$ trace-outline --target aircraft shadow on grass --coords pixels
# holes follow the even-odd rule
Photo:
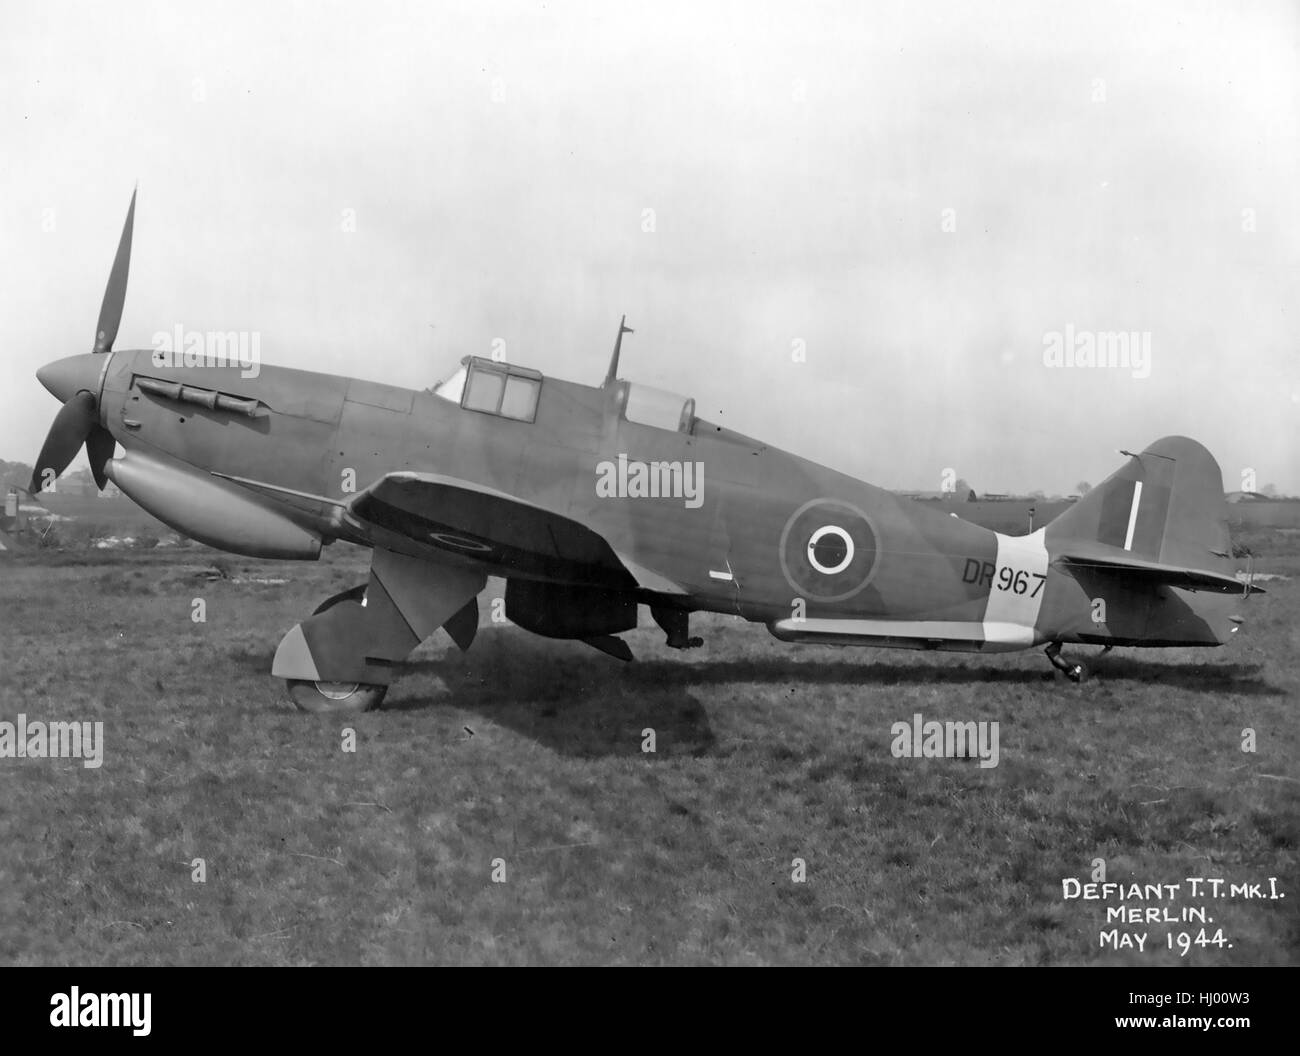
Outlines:
[[[1052,673],[999,666],[996,657],[956,664],[921,660],[908,664],[838,658],[826,660],[796,653],[749,659],[643,660],[624,665],[559,644],[535,640],[510,628],[483,628],[473,649],[464,654],[450,648],[443,658],[407,662],[407,675],[381,709],[386,712],[415,712],[452,707],[466,710],[571,757],[639,756],[645,729],[654,729],[658,756],[709,755],[716,742],[706,701],[719,686],[753,684],[766,687],[961,685],[1034,686],[1052,680]],[[1285,693],[1266,681],[1261,664],[1238,663],[1185,666],[1114,655],[1096,660],[1096,681],[1076,690],[1079,705],[1087,706],[1090,687],[1105,684],[1117,689],[1163,686],[1187,693],[1279,696]],[[255,672],[265,671],[265,656],[253,654],[237,657],[237,662]]]
[[[1034,685],[1054,681],[1054,672],[1007,666],[1005,658],[973,656],[967,661],[913,659],[911,663],[840,650],[781,651],[777,642],[770,656],[709,660],[706,649],[691,660],[645,658],[621,665],[562,643],[547,642],[507,627],[481,628],[474,647],[464,655],[450,649],[444,658],[406,664],[407,671],[434,673],[447,684],[453,704],[464,693],[479,701],[534,688],[541,697],[554,694],[547,681],[561,677],[567,686],[589,686],[592,694],[617,703],[634,687],[651,693],[663,690],[745,683],[813,685],[963,685],[975,683]],[[1177,664],[1127,655],[1100,655],[1098,649],[1088,650],[1098,682],[1121,687],[1143,682],[1192,692],[1279,696],[1285,692],[1266,681],[1262,663]]]
[[[716,739],[705,702],[713,698],[713,689],[727,685],[792,686],[805,693],[821,685],[874,687],[936,685],[1034,686],[1055,680],[1051,672],[922,662],[906,666],[839,659],[820,663],[799,662],[779,655],[755,660],[703,660],[692,663],[651,660],[626,665],[611,678],[608,662],[566,656],[563,661],[519,649],[478,664],[450,652],[446,660],[417,662],[410,667],[439,678],[447,689],[434,696],[419,692],[387,701],[383,710],[411,711],[448,706],[463,707],[570,757],[638,756],[644,729],[655,729],[658,755],[711,755]],[[1096,675],[1116,690],[1166,686],[1181,693],[1280,696],[1285,692],[1264,680],[1261,664],[1236,664],[1181,667],[1125,657],[1105,657]],[[1090,684],[1077,691],[1078,704],[1087,708]],[[563,683],[547,682],[549,673],[563,670]]]

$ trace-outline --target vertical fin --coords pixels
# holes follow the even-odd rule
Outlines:
[[[1220,467],[1201,444],[1183,437],[1166,437],[1149,446],[1055,519],[1047,527],[1047,544],[1051,554],[1065,554],[1120,557],[1125,551],[1136,559],[1180,568],[1234,575]]]

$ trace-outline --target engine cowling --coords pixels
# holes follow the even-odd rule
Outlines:
[[[515,624],[531,632],[546,637],[564,639],[582,639],[617,634],[637,627],[637,602],[632,596],[625,593],[597,588],[555,584],[513,579],[508,581],[505,596],[506,615]]]

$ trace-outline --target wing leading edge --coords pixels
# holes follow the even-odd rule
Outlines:
[[[404,471],[388,474],[353,498],[347,510],[356,520],[394,532],[422,547],[485,563],[500,575],[514,575],[618,589],[638,589],[667,594],[685,593],[678,585],[620,555],[603,536],[578,521],[518,497],[461,479],[432,473]]]

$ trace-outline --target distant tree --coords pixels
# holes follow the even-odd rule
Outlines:
[[[1264,485],[1260,490],[1262,494],[1271,498],[1275,498],[1277,495],[1277,490],[1276,485],[1270,483]]]
[[[32,466],[19,462],[10,462],[0,459],[0,485],[13,485],[26,488],[30,481],[32,473]]]
[[[1029,498],[1035,500],[1044,500],[1046,497],[1045,492],[1041,490],[1034,490],[1029,493]]]
[[[1076,486],[1076,493],[1082,497],[1092,490],[1092,486],[1087,481],[1081,481]]]
[[[964,501],[976,501],[976,494],[965,479],[958,478],[954,486],[954,496],[960,500],[964,496]]]

